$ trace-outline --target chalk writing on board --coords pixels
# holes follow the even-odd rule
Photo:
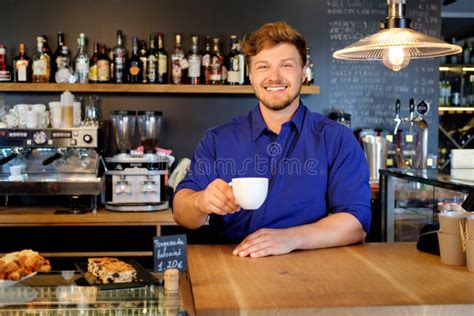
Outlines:
[[[425,100],[432,104],[436,104],[438,89],[438,69],[439,61],[434,59],[412,60],[409,66],[400,72],[396,73],[388,69],[379,61],[344,61],[331,59],[329,70],[329,79],[328,104],[330,108],[343,110],[352,114],[353,128],[380,128],[389,129],[393,128],[394,106],[397,97],[408,105],[408,100],[413,97],[417,100]],[[331,53],[380,30],[380,22],[387,14],[386,1],[375,2],[370,0],[327,0],[327,6],[329,45]],[[433,4],[431,0],[412,0],[407,5],[407,14],[413,21],[413,29],[432,36],[439,36],[440,26],[439,12],[440,8],[439,4]],[[402,114],[408,111],[408,106],[402,106]],[[433,118],[429,116],[425,118],[430,125]]]
[[[172,235],[166,236],[154,237],[153,242],[154,268],[154,272],[159,272],[174,268],[183,271],[187,271],[187,257],[186,252],[187,246],[186,235]]]

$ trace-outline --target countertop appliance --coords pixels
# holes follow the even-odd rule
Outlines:
[[[107,209],[115,211],[157,211],[169,208],[167,192],[167,184],[170,165],[170,161],[167,156],[156,152],[158,144],[162,121],[162,111],[112,111],[111,116],[118,152],[115,156],[105,158],[108,171],[106,173],[105,205]],[[141,144],[144,148],[143,152],[132,151],[137,123]]]
[[[81,212],[77,207],[79,196],[86,196],[91,198],[90,207],[94,212],[97,208],[97,198],[102,190],[102,178],[99,173],[101,157],[99,153],[99,129],[96,125],[89,127],[65,128],[55,129],[51,128],[37,129],[0,129],[0,194],[6,197],[5,202],[8,203],[8,196],[42,196],[60,195],[71,196],[73,203],[70,212],[75,213]]]

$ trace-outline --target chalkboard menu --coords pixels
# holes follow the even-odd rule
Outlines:
[[[153,238],[154,272],[160,272],[164,271],[168,269],[177,269],[181,271],[187,271],[187,240],[186,235],[182,234],[180,235],[158,236]]]
[[[408,66],[399,72],[394,72],[385,67],[381,61],[353,61],[337,60],[332,58],[329,70],[329,88],[328,101],[331,109],[340,109],[352,114],[352,128],[378,128],[393,130],[394,122],[395,101],[398,97],[402,102],[401,114],[408,117],[408,104],[410,97],[418,101],[425,100],[431,104],[431,112],[426,118],[428,126],[435,127],[429,129],[432,139],[437,139],[437,128],[438,124],[437,105],[439,67],[440,59],[413,59]],[[360,0],[327,0],[327,16],[329,43],[331,53],[380,30],[380,22],[387,14],[386,1]],[[440,1],[424,0],[407,0],[406,15],[413,20],[413,29],[431,36],[439,37],[441,24],[440,15]],[[430,140],[430,151],[435,151],[436,143]]]

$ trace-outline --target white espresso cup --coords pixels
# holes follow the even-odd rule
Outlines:
[[[34,110],[31,110],[27,112],[25,120],[26,127],[29,129],[35,129],[39,127],[39,114],[38,112]]]
[[[14,112],[10,112],[10,113],[5,115],[4,117],[4,121],[7,125],[8,128],[14,128],[18,126],[18,118],[15,114]]]
[[[268,178],[250,177],[244,177],[242,178],[233,178],[230,184],[229,184],[232,188],[234,196],[238,203],[241,208],[248,210],[254,210],[260,208],[264,202],[266,198],[268,191]]]

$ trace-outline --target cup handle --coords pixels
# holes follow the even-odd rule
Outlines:
[[[459,221],[460,230],[461,238],[462,251],[465,252],[466,252],[466,239],[468,239],[467,232],[464,231],[464,224],[463,226],[462,221]]]

